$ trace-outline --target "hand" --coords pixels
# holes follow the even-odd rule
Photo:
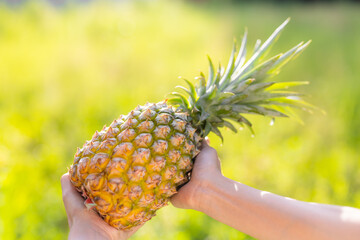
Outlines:
[[[199,210],[199,204],[201,204],[200,196],[203,189],[207,189],[211,182],[218,177],[222,177],[220,161],[217,155],[216,150],[208,145],[208,139],[205,139],[202,144],[201,151],[195,159],[190,181],[182,187],[180,189],[178,193],[171,198],[171,202],[175,207],[188,209],[189,208]]]
[[[68,239],[70,240],[74,239],[79,240],[83,239],[87,240],[94,239],[99,240],[118,239],[120,240],[127,239],[137,231],[138,227],[130,231],[121,231],[114,228],[107,224],[97,213],[92,210],[87,209],[84,204],[84,200],[71,183],[68,172],[61,177],[62,192],[63,200],[68,219],[68,222],[70,230]]]

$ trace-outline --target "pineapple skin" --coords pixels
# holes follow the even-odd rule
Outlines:
[[[91,140],[86,142],[82,148],[77,150],[74,161],[69,170],[72,183],[76,188],[105,221],[113,227],[121,230],[130,229],[144,223],[152,218],[157,210],[166,205],[170,197],[176,193],[177,187],[187,182],[193,165],[192,159],[199,153],[199,149],[202,139],[191,123],[187,113],[176,110],[165,102],[154,104],[148,104],[138,107],[126,116],[115,120],[109,127],[104,127],[101,131],[94,134]]]
[[[226,70],[220,67],[216,71],[210,57],[208,78],[201,72],[196,85],[183,78],[189,88],[179,86],[186,94],[173,92],[167,102],[139,106],[129,114],[114,121],[110,126],[95,134],[75,155],[74,163],[69,170],[72,184],[84,195],[86,206],[93,208],[112,226],[118,229],[129,229],[142,224],[152,218],[157,210],[166,205],[170,197],[175,194],[178,187],[188,181],[193,164],[192,159],[198,154],[201,140],[211,132],[223,139],[219,128],[225,127],[236,133],[234,122],[249,128],[253,134],[252,124],[243,114],[256,114],[273,118],[280,117],[296,116],[291,108],[297,108],[311,112],[318,109],[301,99],[299,93],[286,90],[290,87],[309,84],[306,82],[279,82],[266,80],[277,75],[283,66],[304,51],[311,41],[301,42],[286,52],[264,60],[268,51],[290,19],[286,19],[262,45],[258,40],[253,54],[250,58],[246,57],[247,32],[245,32],[238,53],[235,42]]]

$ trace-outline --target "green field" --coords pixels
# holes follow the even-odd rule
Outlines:
[[[288,119],[278,119],[272,127],[269,118],[251,117],[256,135],[253,139],[250,132],[245,130],[236,135],[224,130],[224,145],[212,134],[210,138],[222,161],[224,175],[253,187],[302,200],[360,207],[360,17],[360,5],[223,5],[192,4],[179,1],[147,1],[117,4],[108,2],[101,4],[91,4],[56,8],[43,4],[33,4],[10,8],[0,4],[0,239],[66,239],[68,229],[66,216],[61,197],[60,177],[71,163],[77,146],[81,146],[95,132],[121,114],[125,114],[139,104],[160,100],[177,85],[183,84],[177,77],[181,75],[190,79],[198,75],[200,70],[207,70],[206,54],[225,63],[230,53],[233,37],[241,38],[246,26],[249,30],[250,49],[257,38],[265,39],[284,20],[290,16],[292,20],[273,49],[273,53],[286,50],[303,40],[314,40],[309,48],[277,76],[278,80],[311,81],[310,85],[298,89],[308,95],[307,100],[325,110],[327,115],[299,113],[304,124]],[[132,239],[208,239],[247,239],[251,238],[198,212],[176,209],[171,205],[161,210]]]

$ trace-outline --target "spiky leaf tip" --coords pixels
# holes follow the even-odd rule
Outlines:
[[[220,64],[217,70],[215,70],[212,59],[208,56],[209,68],[208,78],[202,73],[196,78],[197,82],[195,85],[184,79],[189,88],[180,87],[184,92],[184,94],[176,92],[172,93],[172,97],[169,102],[183,111],[188,112],[192,120],[192,124],[197,128],[203,137],[212,132],[222,138],[219,128],[226,127],[235,132],[237,128],[231,123],[235,122],[243,126],[247,126],[253,134],[251,122],[243,115],[254,114],[271,117],[272,119],[276,117],[286,117],[295,115],[291,109],[296,108],[308,111],[316,108],[301,98],[302,94],[288,90],[288,88],[301,85],[308,84],[308,82],[277,82],[274,78],[284,66],[304,51],[311,41],[305,42],[301,42],[286,52],[278,54],[269,58],[265,58],[269,51],[289,21],[287,18],[270,36],[262,45],[259,39],[255,45],[253,54],[249,57],[246,57],[247,49],[247,29],[245,32],[238,52],[235,40],[233,47],[226,69],[223,72]]]

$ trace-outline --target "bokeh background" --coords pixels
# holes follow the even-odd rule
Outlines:
[[[273,49],[274,54],[288,49],[302,40],[314,40],[309,48],[277,76],[277,80],[310,81],[310,85],[298,89],[308,95],[307,100],[325,110],[327,115],[299,113],[304,124],[288,119],[277,120],[273,126],[269,126],[270,118],[252,117],[256,134],[253,139],[250,132],[245,130],[237,134],[224,130],[224,145],[212,134],[210,138],[222,161],[224,175],[253,187],[301,200],[360,207],[360,3],[344,1],[255,1],[251,3],[240,1],[67,1],[0,1],[0,239],[66,239],[68,230],[67,221],[61,198],[60,177],[71,163],[76,149],[97,130],[121,114],[125,114],[139,104],[159,101],[177,85],[183,84],[177,77],[181,75],[190,79],[198,75],[200,70],[207,70],[206,53],[215,60],[225,63],[230,53],[233,37],[241,38],[246,26],[249,30],[249,50],[258,37],[263,40],[282,22],[289,16],[292,20]],[[196,211],[176,209],[171,205],[161,210],[132,239],[254,239]]]

